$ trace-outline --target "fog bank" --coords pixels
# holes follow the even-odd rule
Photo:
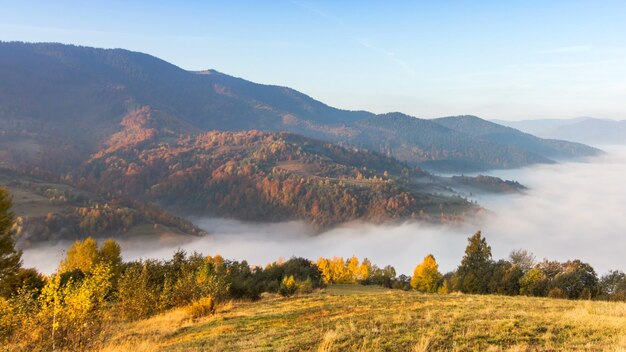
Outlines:
[[[414,266],[430,253],[436,257],[442,271],[452,270],[458,265],[463,255],[467,237],[480,229],[486,237],[496,259],[506,257],[512,250],[522,248],[534,252],[538,259],[546,258],[563,261],[576,258],[590,262],[601,275],[609,269],[626,269],[626,187],[624,179],[626,172],[626,148],[608,148],[608,155],[583,162],[567,162],[521,169],[492,172],[491,175],[517,180],[530,189],[524,195],[474,195],[475,199],[493,214],[460,227],[427,225],[411,222],[395,225],[352,224],[341,226],[316,236],[301,221],[273,224],[251,224],[231,220],[204,218],[192,220],[200,227],[212,234],[208,237],[176,241],[160,242],[150,239],[122,242],[124,260],[143,258],[169,258],[177,248],[200,252],[206,255],[220,254],[226,258],[245,259],[251,264],[263,265],[282,257],[301,256],[316,260],[320,256],[367,257],[378,266],[393,265],[399,273],[410,274]],[[24,253],[25,266],[34,266],[45,272],[52,272],[62,256],[62,251],[68,244],[29,250]]]

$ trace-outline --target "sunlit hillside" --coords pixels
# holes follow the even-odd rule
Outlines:
[[[302,350],[325,351],[543,351],[624,351],[626,346],[626,303],[581,301],[522,297],[464,295],[431,295],[355,285],[335,285],[311,294],[287,298],[268,296],[256,302],[226,304],[210,317],[192,320],[185,309],[174,310],[152,318],[121,326],[105,346],[104,351],[193,351],[200,350],[223,351],[289,351]]]

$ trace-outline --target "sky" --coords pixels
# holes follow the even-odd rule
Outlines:
[[[270,1],[8,1],[0,0],[0,41],[57,42],[107,48],[121,48],[148,53],[188,70],[212,69],[260,83],[289,86],[335,107],[380,113],[398,111],[425,118],[472,113],[485,118],[511,120],[589,116],[617,119],[626,119],[626,1],[394,1]]]

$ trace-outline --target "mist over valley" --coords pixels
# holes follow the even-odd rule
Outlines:
[[[0,12],[0,350],[125,352],[164,351],[413,351],[626,351],[626,104],[626,2],[612,1],[447,1],[352,2],[348,1],[206,2],[64,2],[35,0],[6,2]]]
[[[430,253],[436,257],[443,271],[454,270],[462,257],[467,237],[481,229],[492,248],[495,258],[506,258],[512,250],[525,249],[535,254],[538,259],[546,258],[562,261],[578,258],[593,265],[599,273],[626,266],[622,249],[626,247],[626,226],[621,215],[626,213],[626,191],[620,186],[626,173],[626,148],[615,146],[606,148],[606,155],[578,162],[566,162],[509,170],[499,170],[486,173],[507,180],[514,179],[529,188],[521,194],[498,194],[482,193],[478,190],[464,194],[480,203],[489,212],[460,225],[436,225],[409,221],[393,225],[377,225],[364,222],[347,223],[319,234],[304,222],[258,223],[224,219],[189,217],[191,221],[210,235],[194,239],[184,236],[162,239],[120,239],[125,259],[170,258],[178,247],[188,252],[197,251],[206,255],[221,255],[227,258],[246,260],[251,264],[263,266],[278,259],[299,256],[315,260],[321,256],[366,257],[376,263],[393,265],[399,273],[409,274],[419,259]],[[63,243],[50,248],[32,248],[25,251],[25,265],[34,266],[45,272],[52,272],[69,243]]]

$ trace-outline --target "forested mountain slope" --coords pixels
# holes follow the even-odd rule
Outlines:
[[[444,222],[460,220],[464,215],[477,211],[477,207],[458,197],[436,196],[432,187],[422,180],[431,178],[429,174],[377,153],[341,147],[289,133],[252,131],[236,132],[210,132],[173,138],[168,131],[159,128],[158,114],[154,114],[149,108],[143,108],[140,113],[127,116],[124,120],[125,130],[113,136],[102,151],[95,154],[84,164],[72,173],[75,182],[84,183],[88,188],[104,187],[106,191],[129,195],[145,201],[153,201],[182,213],[207,214],[251,220],[277,221],[303,218],[319,228],[357,219],[379,222],[387,220],[411,218]]]
[[[515,148],[538,155],[543,155],[548,157],[561,158],[593,156],[601,153],[599,150],[579,143],[569,142],[551,139],[543,139],[520,131],[513,128],[504,126],[472,116],[457,116],[440,118],[433,120],[437,123],[450,129],[468,134],[491,142]]]
[[[549,162],[551,150],[522,148],[499,139],[442,126],[434,121],[419,119],[401,114],[376,115],[365,111],[348,111],[334,108],[290,88],[258,84],[211,70],[199,72],[189,72],[150,55],[119,49],[101,49],[49,43],[31,44],[13,42],[0,44],[0,162],[16,163],[57,173],[65,173],[95,153],[114,133],[119,132],[121,118],[146,105],[170,118],[169,129],[178,133],[187,133],[214,130],[230,131],[255,130],[293,132],[321,140],[378,151],[415,165],[453,170],[520,167],[534,163]],[[569,150],[571,156],[589,155],[589,150],[563,142],[561,150]]]

